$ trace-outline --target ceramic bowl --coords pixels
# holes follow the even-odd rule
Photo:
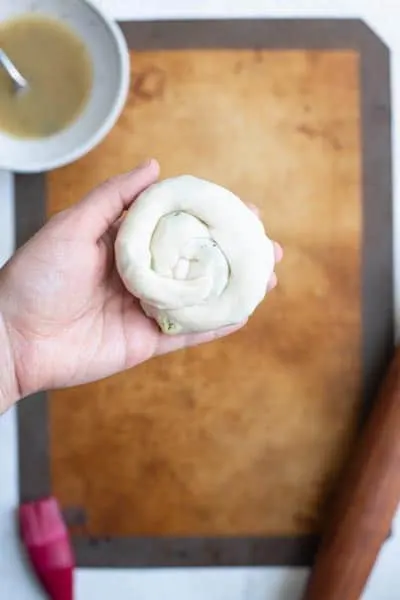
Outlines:
[[[117,24],[106,16],[88,0],[0,0],[0,24],[8,19],[22,16],[29,12],[58,19],[70,27],[85,43],[92,60],[93,70],[93,84],[88,102],[79,117],[65,129],[50,137],[38,139],[21,139],[12,137],[0,131],[0,168],[20,172],[29,173],[49,170],[71,163],[87,153],[100,143],[114,125],[124,106],[128,94],[130,73],[129,54],[125,39]]]

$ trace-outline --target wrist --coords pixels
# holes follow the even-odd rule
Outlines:
[[[0,311],[0,415],[4,412],[20,399],[20,395],[15,360],[12,343],[9,331],[7,328],[6,321]]]

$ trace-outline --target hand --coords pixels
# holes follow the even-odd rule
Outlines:
[[[203,334],[170,337],[162,334],[155,323],[144,315],[137,300],[126,291],[114,267],[114,241],[119,219],[137,195],[157,179],[159,171],[158,164],[153,159],[129,173],[111,179],[90,193],[80,202],[51,218],[43,228],[19,250],[0,272],[0,311],[13,357],[19,396],[25,396],[35,391],[76,385],[100,379],[129,368],[157,355],[215,339],[238,329],[242,325]],[[276,260],[281,259],[282,249],[276,244]],[[277,284],[275,274],[270,283],[270,288]]]

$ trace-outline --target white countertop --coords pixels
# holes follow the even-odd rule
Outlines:
[[[394,165],[398,165],[394,172],[395,194],[394,226],[396,334],[400,334],[400,238],[397,234],[400,221],[400,199],[396,184],[400,166],[398,151],[400,124],[400,37],[398,31],[400,20],[400,3],[396,0],[146,0],[143,4],[136,0],[96,0],[97,4],[117,19],[219,18],[252,17],[353,17],[361,18],[387,43],[392,53],[393,115]],[[209,568],[211,569],[133,570],[78,569],[76,600],[108,600],[113,597],[123,600],[299,600],[307,575],[307,569],[281,568]],[[13,409],[0,419],[0,598],[7,600],[40,600],[44,596],[25,565],[19,548],[15,527],[14,510],[18,503],[16,416]],[[385,544],[367,587],[363,600],[398,600],[400,596],[400,510],[394,524],[394,536]],[[0,265],[7,259],[13,251],[14,237],[13,208],[13,185],[11,173],[0,171]]]

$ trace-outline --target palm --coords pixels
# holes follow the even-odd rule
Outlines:
[[[29,345],[29,354],[25,361],[35,369],[40,357],[40,375],[41,387],[58,387],[66,384],[74,385],[107,376],[149,358],[155,352],[159,334],[153,323],[144,316],[136,301],[123,287],[114,268],[112,234],[108,233],[98,241],[82,240],[72,232],[74,228],[58,219],[47,224],[16,256],[6,271],[6,284],[12,288],[13,304],[9,324]],[[25,273],[35,274],[34,278],[26,279]],[[6,313],[10,316],[10,306]]]

